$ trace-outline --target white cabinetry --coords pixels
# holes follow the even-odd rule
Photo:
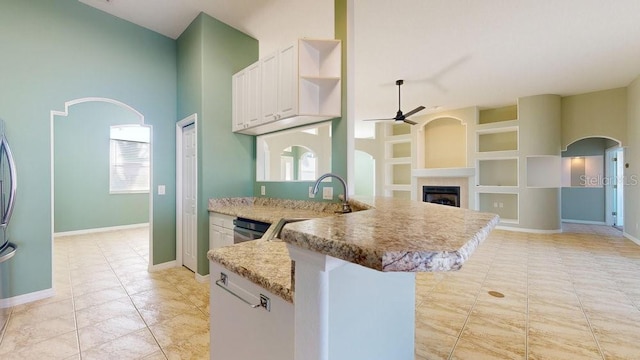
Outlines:
[[[257,61],[260,81],[256,83],[248,80],[247,68],[234,75],[233,88],[233,131],[251,135],[257,135],[327,120],[341,116],[341,42],[337,40],[323,40],[301,39],[296,43],[282,49]],[[255,118],[250,110],[247,114],[247,106],[260,115]],[[249,105],[239,106],[243,101],[235,98],[253,102]],[[259,96],[251,96],[246,93],[254,94],[257,90]],[[252,117],[253,121],[245,120]],[[235,125],[242,122],[242,126]],[[239,80],[244,77],[244,81]]]
[[[209,249],[213,249],[234,244],[233,243],[233,223],[234,217],[222,214],[212,212],[209,216]]]
[[[210,262],[211,275],[210,302],[210,360],[244,359],[293,360],[294,356],[294,305],[271,293],[242,277],[222,267],[219,263]],[[214,283],[220,278],[220,273],[224,273],[228,276],[226,288],[253,304],[260,304],[260,294],[269,297],[270,310],[261,307],[253,308]]]
[[[232,130],[237,131],[257,125],[262,119],[260,110],[261,86],[261,63],[257,62],[237,73],[232,77],[233,99],[233,117]]]

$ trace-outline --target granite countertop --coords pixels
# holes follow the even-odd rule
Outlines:
[[[333,216],[341,209],[341,204],[335,203],[281,199],[265,198],[224,198],[220,199],[210,199],[208,210],[213,212],[271,223],[276,223],[283,218],[315,218]],[[355,201],[349,201],[354,209],[358,210],[371,208],[369,205]]]
[[[281,232],[282,241],[307,249],[380,271],[418,272],[435,271],[448,271],[460,269],[463,264],[497,224],[499,220],[498,215],[453,207],[409,200],[377,197],[367,202],[374,207],[368,210],[288,224]]]
[[[429,203],[389,198],[375,198],[368,200],[349,200],[354,212],[345,214],[335,214],[341,204],[262,198],[233,198],[229,199],[210,199],[209,211],[274,223],[283,218],[311,218],[309,220],[287,224],[281,233],[281,241],[256,240],[208,251],[208,257],[244,277],[291,302],[293,297],[291,263],[285,242],[313,251],[381,271],[417,272],[458,270],[497,224],[500,219],[497,215]]]
[[[262,287],[289,302],[293,303],[291,260],[285,243],[280,241],[255,240],[212,250],[208,252],[209,259],[217,262],[226,268]]]

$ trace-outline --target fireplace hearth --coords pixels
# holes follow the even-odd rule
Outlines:
[[[460,207],[460,186],[423,186],[423,201],[426,202],[457,207]]]

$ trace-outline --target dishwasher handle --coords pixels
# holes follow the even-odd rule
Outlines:
[[[260,293],[260,303],[256,304],[253,304],[239,295],[234,292],[226,286],[228,282],[228,276],[224,273],[220,273],[220,277],[215,283],[216,285],[232,295],[240,300],[252,308],[257,308],[262,307],[269,311],[270,311],[270,299],[266,296]]]

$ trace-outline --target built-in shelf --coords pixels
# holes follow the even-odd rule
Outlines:
[[[494,213],[499,215],[502,223],[518,223],[519,215],[519,208],[518,193],[486,193],[482,192],[477,194],[478,198],[478,211]]]
[[[514,120],[518,119],[518,110],[517,105],[507,106],[498,108],[484,109],[479,111],[478,122],[479,124],[483,124],[496,123]]]
[[[518,186],[518,158],[501,158],[499,159],[482,159],[477,161],[478,174],[477,181],[477,185],[482,186]]]
[[[480,153],[495,152],[514,151],[518,151],[518,127],[511,126],[507,127],[488,130],[477,131],[477,151]]]

